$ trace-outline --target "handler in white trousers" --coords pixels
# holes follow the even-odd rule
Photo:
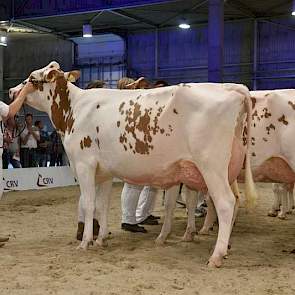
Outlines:
[[[147,232],[145,228],[138,224],[157,225],[159,217],[152,216],[152,212],[154,208],[157,190],[154,188],[147,186],[132,185],[125,182],[122,192],[121,196],[122,212],[122,221],[121,228],[127,231],[136,232]]]
[[[9,118],[13,118],[20,109],[27,95],[35,90],[33,84],[29,82],[23,88],[14,101],[9,105],[5,104],[4,102],[0,101],[0,122],[5,121]],[[3,143],[3,135],[2,128],[0,128],[0,181],[0,200],[2,197],[4,188],[3,173],[2,165]],[[10,240],[9,239],[8,237],[0,237],[0,247],[2,247],[6,241]]]

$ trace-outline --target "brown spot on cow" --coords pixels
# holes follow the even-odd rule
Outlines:
[[[51,97],[52,95],[52,90],[50,88],[49,93]]]
[[[119,108],[119,113],[120,111],[122,115],[122,111],[125,104],[125,102],[122,102]]]
[[[96,132],[99,133],[99,126],[96,127]]]
[[[83,145],[83,141],[81,139],[80,143],[80,147],[83,151],[84,146]]]
[[[178,114],[177,110],[174,108],[173,111],[175,114]]]
[[[155,135],[159,133],[164,134],[166,129],[160,127],[158,123],[159,122],[159,118],[165,107],[165,106],[160,107],[157,109],[158,113],[152,118],[152,114],[153,108],[150,107],[142,110],[142,105],[137,101],[133,103],[135,104],[129,103],[132,107],[128,109],[124,109],[124,105],[119,111],[125,115],[125,120],[126,124],[124,128],[125,132],[121,134],[119,140],[125,149],[126,144],[129,149],[136,153],[143,154],[149,154],[152,149],[154,148],[152,144],[153,135]]]
[[[255,157],[256,156],[255,152],[252,152],[252,156]]]
[[[265,119],[266,118],[271,117],[271,113],[267,111],[269,110],[266,108],[263,109]],[[263,116],[262,115],[262,117],[263,117]]]
[[[50,96],[48,94],[47,99],[50,100]]]
[[[280,122],[284,124],[284,125],[288,125],[289,123],[286,119],[285,115],[283,115],[277,120]]]
[[[293,108],[291,109],[295,110],[295,103],[291,102],[293,101],[288,101],[288,104]]]
[[[255,138],[253,137],[251,137],[251,143],[254,147],[255,143]]]
[[[120,121],[117,121],[117,126],[119,129],[120,125]]]
[[[67,87],[67,81],[63,75],[58,75],[56,78],[56,83],[53,96],[53,100],[51,106],[52,120],[57,130],[64,134],[67,132],[70,133],[73,127],[75,120],[73,117],[73,112],[70,103],[71,103],[69,95],[69,91]],[[60,99],[58,104],[57,102],[57,95]]]
[[[255,97],[250,97],[252,102],[252,110],[256,109],[255,108],[256,102],[257,101]]]
[[[95,138],[95,142],[97,145],[100,150],[100,143],[98,138]]]
[[[258,117],[258,113],[256,109],[252,115],[252,120],[255,120],[255,117]]]
[[[247,131],[248,133],[246,125],[243,130],[242,137],[243,141],[243,145],[246,146],[247,144]]]
[[[267,133],[268,134],[270,134],[270,130],[272,129],[275,130],[275,126],[272,124],[270,124],[270,125],[266,127]]]
[[[134,105],[134,103],[131,99],[129,102],[130,106]]]
[[[87,137],[84,137],[84,143],[83,141],[85,149],[87,146],[88,148],[91,147],[92,140],[91,139],[88,135]]]

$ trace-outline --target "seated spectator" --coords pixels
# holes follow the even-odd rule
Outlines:
[[[50,166],[63,166],[63,154],[64,150],[62,142],[60,137],[56,130],[55,130],[51,133],[50,138],[51,145],[50,152]]]
[[[20,155],[21,165],[24,168],[32,167],[36,167],[37,166],[36,157],[37,143],[40,139],[39,129],[32,125],[33,121],[33,115],[31,114],[26,114],[25,118],[26,126],[22,133],[21,134],[21,151]]]
[[[105,86],[105,82],[101,80],[94,80],[92,81],[87,85],[85,89],[100,88],[104,88]]]
[[[159,80],[154,83],[154,88],[163,87],[170,86],[168,82],[164,80]]]
[[[43,130],[44,127],[42,121],[38,120],[36,121],[35,122],[35,127],[38,128],[40,135],[40,139],[37,143],[36,158],[37,163],[39,166],[40,167],[47,167],[48,156],[47,151],[48,153],[49,136],[47,131]]]

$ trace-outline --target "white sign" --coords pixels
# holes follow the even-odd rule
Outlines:
[[[67,186],[74,185],[78,184],[76,180],[73,175],[71,168],[67,166],[60,167],[45,167],[29,168],[3,169],[3,179],[4,191],[21,190],[29,190],[50,188]]]

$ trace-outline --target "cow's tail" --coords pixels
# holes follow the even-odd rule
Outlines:
[[[257,193],[253,179],[250,160],[251,161],[250,149],[251,141],[251,131],[252,109],[252,104],[250,96],[248,91],[246,96],[245,107],[246,105],[247,119],[247,139],[245,169],[245,192],[246,204],[245,204],[248,209],[252,208],[256,205],[257,197]]]

